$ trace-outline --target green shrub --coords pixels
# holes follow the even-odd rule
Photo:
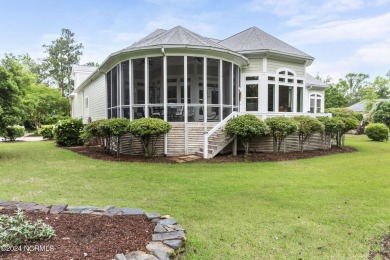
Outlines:
[[[382,102],[378,104],[378,105],[375,109],[372,115],[372,121],[375,123],[382,123],[386,125],[388,127],[390,127],[390,102]]]
[[[69,116],[59,115],[46,115],[42,117],[41,124],[44,125],[53,125],[57,124],[60,120],[66,120],[71,118]]]
[[[45,140],[46,139],[52,140],[54,138],[53,131],[54,126],[52,125],[42,125],[38,132],[38,134],[42,136]]]
[[[310,138],[314,133],[319,132],[323,132],[324,128],[324,126],[318,119],[308,116],[299,116],[293,118],[298,122],[298,126],[297,133],[299,137],[299,144],[301,152],[303,152],[303,147],[305,142],[310,139]]]
[[[95,139],[101,145],[105,144],[104,143],[103,137],[100,133],[101,128],[100,130],[101,124],[106,120],[96,120],[84,126],[84,128],[82,132],[81,137],[82,138],[84,143],[86,144],[90,144],[95,142]]]
[[[31,241],[37,240],[41,240],[54,237],[55,233],[52,227],[44,223],[40,220],[34,223],[29,222],[31,221],[26,220],[22,211],[18,210],[16,213],[16,216],[0,215],[0,253],[2,248],[9,248],[15,246],[26,244]]]
[[[112,138],[115,138],[117,148],[116,151],[118,157],[120,153],[120,141],[122,136],[128,133],[130,133],[130,122],[128,119],[124,118],[111,118],[113,119],[108,119],[103,121],[103,123],[99,124],[98,130],[100,135],[104,136],[106,139],[106,143],[108,147],[108,152],[110,152],[111,148],[111,144]]]
[[[2,134],[5,140],[14,141],[19,137],[23,137],[25,133],[25,129],[24,126],[12,125],[14,126],[6,126],[3,131]]]
[[[135,137],[139,139],[142,145],[145,156],[151,157],[155,155],[155,144],[159,136],[163,135],[169,132],[172,127],[169,123],[161,119],[157,118],[142,118],[134,120],[130,124],[129,130],[131,134]]]
[[[65,120],[60,120],[55,126],[54,124],[53,132],[55,140],[58,146],[72,146],[79,145],[83,144],[81,136],[81,134],[83,127],[82,119],[69,119]]]
[[[265,121],[269,128],[270,134],[272,135],[273,139],[273,146],[274,144],[273,150],[278,153],[280,152],[281,144],[285,139],[286,137],[295,133],[298,129],[298,124],[293,118],[287,117],[270,117],[272,118],[267,118]]]
[[[254,138],[268,133],[268,128],[264,122],[259,119],[253,115],[248,114],[239,116],[232,119],[227,123],[224,130],[226,134],[231,136],[241,141],[245,148],[245,155],[247,156],[249,153],[249,146],[250,140]]]
[[[354,118],[359,121],[359,122],[363,120],[363,115],[360,113],[347,108],[330,108],[326,110],[326,112],[331,113],[333,117],[350,118],[350,117]]]
[[[336,142],[338,145],[338,140],[341,140],[341,132],[342,134],[344,127],[345,129],[345,124],[343,120],[338,117],[319,117],[318,120],[324,125],[325,137],[325,143],[327,143],[327,138],[331,143],[331,139],[334,137],[336,138]]]
[[[381,123],[371,123],[365,128],[365,132],[368,137],[369,138],[374,141],[387,141],[388,139],[389,133],[389,129],[385,124]]]

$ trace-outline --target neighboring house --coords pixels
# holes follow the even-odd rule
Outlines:
[[[365,110],[368,100],[363,100],[359,102],[354,104],[349,107],[348,108],[356,112],[362,113],[363,115],[366,114]],[[373,107],[374,107],[381,102],[390,102],[390,99],[376,99],[374,102]]]
[[[173,128],[160,144],[160,152],[169,155],[196,154],[203,146],[203,157],[208,158],[214,156],[231,141],[221,133],[224,126],[229,119],[240,114],[251,113],[262,119],[272,116],[292,116],[301,115],[324,116],[324,96],[327,85],[306,73],[306,67],[312,63],[314,58],[255,27],[253,27],[221,41],[204,37],[179,26],[169,30],[157,30],[129,47],[113,53],[97,68],[75,65],[72,70],[75,81],[75,91],[70,95],[72,107],[72,117],[82,117],[85,121],[121,117],[132,120],[143,117],[158,117],[172,123]],[[135,153],[139,148],[133,139],[121,149],[126,152]]]

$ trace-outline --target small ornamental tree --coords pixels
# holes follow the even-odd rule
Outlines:
[[[343,118],[347,117],[352,118],[350,117],[357,119],[355,120],[362,121],[363,119],[363,115],[360,113],[347,108],[330,108],[326,110],[326,112],[331,113],[333,117],[339,117]]]
[[[338,146],[344,146],[344,144],[345,134],[349,131],[355,129],[357,129],[360,123],[359,122],[356,118],[352,117],[340,117],[344,124],[342,130],[343,131],[340,131],[336,137],[337,145]]]
[[[273,151],[279,153],[280,151],[281,145],[287,136],[294,134],[298,129],[298,123],[293,118],[287,117],[270,117],[272,118],[267,118],[265,121],[269,128],[269,131],[273,138]]]
[[[336,117],[319,117],[318,120],[320,120],[324,126],[325,136],[325,144],[332,141],[331,140],[334,136],[336,139],[336,143],[338,143],[339,138],[338,138],[345,127],[344,123],[340,118]]]
[[[375,123],[382,123],[386,125],[388,127],[390,127],[390,102],[382,102],[378,104],[378,105],[375,109],[372,116],[372,121]]]
[[[169,123],[161,119],[157,118],[141,118],[135,120],[130,123],[130,133],[135,137],[140,140],[142,145],[145,156],[150,157],[155,155],[155,144],[160,136],[165,134],[169,132],[172,127]]]
[[[82,119],[68,119],[66,120],[61,120],[54,126],[53,131],[54,137],[56,142],[58,146],[69,146],[82,145],[83,143],[81,136],[81,133],[84,126],[83,125]]]
[[[120,153],[120,143],[122,136],[130,132],[130,122],[128,119],[124,118],[114,118],[106,120],[105,125],[105,126],[109,132],[109,136],[112,138],[116,139],[116,153],[118,157]]]
[[[311,116],[299,116],[294,118],[298,123],[298,128],[297,133],[299,137],[299,141],[300,151],[303,152],[303,148],[304,144],[306,141],[310,141],[310,138],[314,133],[319,132],[323,132],[324,128],[324,126],[318,119],[310,117]]]
[[[389,129],[385,124],[381,123],[371,123],[365,128],[365,132],[368,138],[369,138],[374,141],[378,141],[382,142],[383,141],[387,141],[389,136]]]
[[[104,139],[100,132],[100,125],[106,120],[96,120],[84,126],[82,137],[84,141],[85,144],[89,144],[94,143],[96,142],[102,146],[104,146]],[[96,141],[92,140],[95,139],[96,139]]]
[[[264,135],[268,133],[268,128],[265,123],[253,115],[246,114],[246,115],[239,116],[232,119],[227,123],[224,130],[226,134],[231,136],[238,140],[241,140],[245,148],[245,156],[249,156],[249,148],[250,140],[256,137]]]

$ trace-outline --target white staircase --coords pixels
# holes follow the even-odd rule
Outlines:
[[[204,134],[204,143],[203,147],[199,149],[199,151],[195,153],[196,155],[204,158],[205,159],[209,159],[215,156],[221,151],[229,144],[231,143],[234,138],[226,135],[224,132],[224,128],[228,121],[233,118],[239,114],[237,112],[233,112],[222,121],[209,131]]]

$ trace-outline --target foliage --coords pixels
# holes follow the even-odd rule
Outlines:
[[[157,118],[141,118],[135,120],[130,123],[130,133],[134,136],[139,139],[142,145],[145,156],[149,157],[155,155],[155,144],[159,136],[163,135],[169,132],[172,127],[169,123],[161,119]]]
[[[70,109],[70,105],[68,99],[62,96],[58,89],[50,88],[44,85],[35,85],[28,88],[22,100],[24,107],[29,119],[33,121],[36,129],[38,130],[41,126],[41,122],[44,116],[48,117],[56,115],[61,116],[65,116],[69,113]]]
[[[242,141],[245,148],[245,155],[247,156],[249,153],[249,146],[250,140],[256,137],[267,134],[268,130],[267,126],[264,122],[259,119],[254,115],[247,114],[245,115],[239,116],[232,119],[227,123],[224,130],[226,134],[232,136],[237,139]]]
[[[334,117],[351,118],[351,117],[357,119],[355,120],[362,121],[363,119],[363,115],[360,113],[347,108],[330,108],[325,111],[328,113],[332,113],[333,118]]]
[[[317,132],[323,132],[324,128],[324,126],[318,119],[310,117],[311,116],[298,116],[293,118],[298,122],[298,128],[297,133],[299,137],[299,143],[301,152],[303,152],[303,147],[305,142],[309,140],[312,135]]]
[[[365,132],[368,138],[369,138],[374,141],[387,141],[388,139],[389,133],[389,129],[385,124],[381,123],[371,123],[365,128]]]
[[[12,79],[12,75],[4,67],[0,65],[0,132],[8,125],[13,125],[19,123],[21,119],[18,111],[16,107],[19,102],[19,89],[15,82]]]
[[[51,85],[58,87],[60,89],[63,96],[67,96],[72,92],[73,88],[73,83],[71,79],[71,66],[79,63],[80,57],[82,54],[83,45],[81,43],[77,43],[74,37],[74,33],[67,29],[62,29],[61,36],[54,41],[52,41],[51,45],[42,45],[46,49],[45,51],[48,55],[43,61],[42,66],[46,81]]]
[[[63,120],[70,119],[69,115],[65,115],[56,114],[52,115],[46,115],[42,116],[41,123],[42,124],[47,125],[51,124],[53,125],[57,123],[58,121]],[[69,113],[69,110],[66,112]]]
[[[84,66],[97,67],[99,67],[100,66],[98,62],[90,62],[92,61],[85,63]]]
[[[102,145],[104,144],[104,137],[102,133],[101,132],[101,123],[102,125],[105,120],[96,120],[84,126],[81,136],[85,144],[90,144],[95,142],[97,139],[101,146]]]
[[[25,132],[25,128],[22,126],[16,125],[12,125],[10,126],[6,126],[4,129],[1,134],[6,140],[15,141],[16,139],[16,138],[24,136]]]
[[[372,116],[372,121],[375,123],[382,123],[386,125],[388,127],[390,127],[390,102],[380,102],[374,110]]]
[[[54,124],[53,133],[56,142],[58,146],[71,146],[80,145],[84,142],[82,142],[81,133],[83,128],[83,124],[82,119],[69,119],[65,120],[60,120],[55,126]]]
[[[339,107],[346,107],[349,103],[348,99],[344,94],[341,88],[336,84],[330,84],[328,89],[326,89],[325,94],[325,107],[326,109],[330,108]]]
[[[38,134],[42,136],[45,140],[46,139],[52,140],[54,138],[53,131],[54,125],[42,125],[38,132]]]
[[[27,244],[32,241],[45,239],[54,237],[55,233],[53,228],[47,224],[44,223],[40,220],[34,223],[31,222],[26,219],[22,211],[18,210],[14,216],[0,215],[0,251],[2,249],[11,248],[18,245]]]
[[[283,141],[284,141],[286,137],[294,133],[298,130],[298,124],[293,118],[287,117],[270,117],[272,118],[267,118],[265,121],[269,128],[270,133],[273,137],[274,144],[273,151],[279,153],[280,151],[281,145]]]

